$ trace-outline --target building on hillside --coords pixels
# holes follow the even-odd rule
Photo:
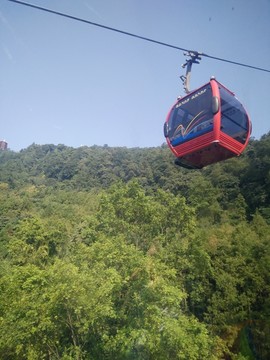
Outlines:
[[[0,150],[7,150],[8,144],[5,140],[0,140]]]

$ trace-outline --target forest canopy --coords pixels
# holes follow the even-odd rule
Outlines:
[[[38,359],[161,359],[213,359],[270,359],[270,349],[270,133],[258,140],[252,140],[242,156],[198,170],[188,170],[175,166],[173,157],[165,145],[154,148],[120,148],[101,146],[73,148],[62,145],[32,145],[20,152],[0,151],[0,358],[5,360]]]

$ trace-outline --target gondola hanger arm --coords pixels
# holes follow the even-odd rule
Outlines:
[[[180,76],[181,81],[182,80],[185,92],[186,92],[186,94],[190,93],[190,80],[191,74],[192,64],[199,64],[200,59],[201,61],[201,57],[202,53],[201,52],[193,51],[189,51],[185,53],[184,54],[184,55],[189,57],[183,65],[182,63],[182,68],[185,68],[186,66],[186,75],[184,75]]]

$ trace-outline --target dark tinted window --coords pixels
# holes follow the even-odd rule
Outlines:
[[[220,87],[221,107],[221,130],[225,133],[241,143],[245,143],[248,133],[248,118],[246,113],[241,103],[230,93],[224,88]]]
[[[173,146],[189,140],[213,129],[213,116],[211,107],[212,101],[212,93],[210,84],[209,84],[188,96],[186,96],[179,100],[172,111],[168,123],[168,136]]]

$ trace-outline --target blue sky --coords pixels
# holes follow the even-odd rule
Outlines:
[[[19,151],[33,144],[63,144],[74,147],[100,145],[135,147],[148,147],[159,146],[166,141],[163,136],[163,124],[169,110],[179,95],[184,95],[182,84],[179,76],[185,74],[180,65],[186,61],[183,52],[61,17],[7,1],[0,0],[0,138],[7,141],[11,150]],[[170,44],[184,48],[197,50],[213,56],[270,69],[270,0],[117,0],[24,0],[27,2]],[[218,61],[204,57],[199,65],[193,65],[190,88],[194,89],[208,82],[212,75],[236,94],[248,111],[253,124],[253,137],[258,138],[269,131],[270,74]]]

